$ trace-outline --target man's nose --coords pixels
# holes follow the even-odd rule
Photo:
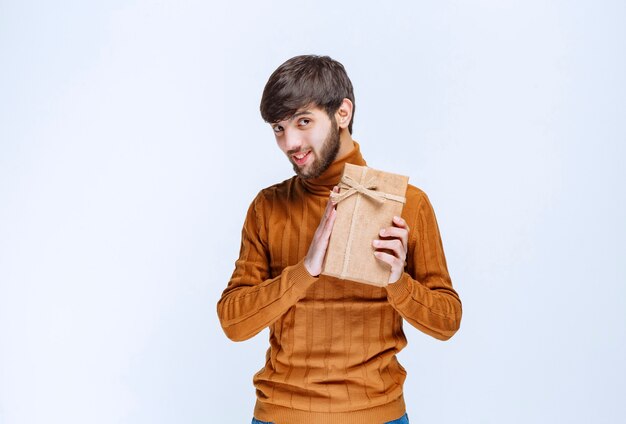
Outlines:
[[[285,144],[285,148],[288,153],[294,153],[300,150],[302,145],[302,141],[300,135],[297,131],[285,131],[284,136]]]

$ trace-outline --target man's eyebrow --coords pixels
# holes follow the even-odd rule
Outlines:
[[[289,119],[291,121],[296,118],[300,116],[307,115],[311,115],[313,114],[311,111],[307,110],[303,111],[297,112]]]
[[[301,111],[294,113],[291,117],[287,118],[284,118],[290,122],[299,117],[305,115],[313,115],[313,112],[312,112],[308,110],[303,110],[305,111]],[[273,126],[279,125],[279,122],[282,122],[280,121],[278,121],[271,124]]]

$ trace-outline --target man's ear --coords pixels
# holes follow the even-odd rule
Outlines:
[[[352,117],[353,108],[353,104],[348,98],[344,98],[341,104],[335,114],[335,118],[340,128],[348,128],[350,122]]]

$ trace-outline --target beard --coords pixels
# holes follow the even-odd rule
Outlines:
[[[333,116],[331,120],[331,127],[321,148],[319,154],[315,151],[315,158],[307,170],[301,169],[295,164],[293,164],[293,169],[297,175],[304,179],[313,179],[318,177],[324,173],[336,159],[340,146],[340,128],[336,125],[336,121]]]

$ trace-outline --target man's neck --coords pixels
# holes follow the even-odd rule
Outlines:
[[[350,132],[346,128],[342,128],[340,135],[340,147],[336,157],[335,161],[341,160],[351,153],[355,147],[354,141],[351,136]]]

